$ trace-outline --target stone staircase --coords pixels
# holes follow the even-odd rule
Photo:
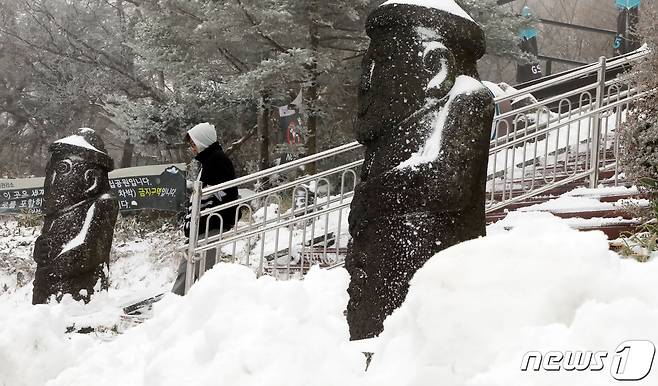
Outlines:
[[[573,183],[552,189],[540,196],[536,196],[524,201],[514,203],[503,209],[488,213],[486,219],[489,225],[505,218],[512,211],[529,212],[546,212],[566,220],[572,228],[584,231],[601,231],[607,235],[613,246],[619,244],[617,240],[620,236],[634,232],[643,222],[637,215],[638,209],[649,207],[647,197],[629,184],[623,184],[616,186],[608,186],[604,183],[599,188],[593,189],[582,188],[582,183]]]

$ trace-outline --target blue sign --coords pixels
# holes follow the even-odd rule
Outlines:
[[[622,8],[630,9],[635,8],[640,6],[641,0],[616,0],[616,3],[617,7]]]
[[[530,40],[530,39],[535,37],[538,36],[539,32],[537,29],[533,28],[525,28],[520,31],[521,36],[525,39]]]
[[[537,36],[538,36],[539,32],[537,29],[533,28],[525,28],[520,30],[520,34],[524,39],[529,40]],[[531,16],[531,12],[528,6],[524,6],[521,13],[523,17],[529,17]]]
[[[618,49],[621,48],[623,40],[623,36],[621,34],[617,34],[613,42],[613,47],[614,49]]]

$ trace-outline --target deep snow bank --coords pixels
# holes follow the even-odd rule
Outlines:
[[[223,264],[208,272],[186,298],[169,295],[156,305],[154,318],[107,342],[88,335],[63,333],[74,313],[110,311],[112,292],[86,306],[71,302],[58,305],[31,306],[17,293],[0,298],[0,385],[203,385],[247,385],[326,386],[541,385],[618,385],[610,375],[609,362],[618,344],[628,339],[648,339],[658,344],[658,261],[643,263],[622,259],[608,251],[604,234],[577,232],[549,213],[516,213],[511,232],[503,226],[489,227],[490,236],[458,245],[435,256],[414,276],[406,303],[387,320],[369,371],[363,372],[364,360],[356,345],[349,343],[343,312],[347,299],[348,277],[344,270],[313,270],[304,281],[277,282],[270,278],[256,279],[248,268]],[[529,351],[609,351],[605,370],[598,372],[520,372],[523,354]],[[657,385],[657,368],[643,381],[632,384]]]
[[[373,384],[410,385],[604,385],[617,383],[611,376],[609,363],[618,344],[629,339],[649,339],[658,345],[658,260],[643,264],[630,260],[622,260],[608,249],[605,237],[601,232],[576,232],[548,213],[515,215],[514,229],[508,232],[496,227],[490,228],[491,236],[462,244],[444,251],[428,262],[413,278],[409,294],[403,306],[386,321],[379,349],[371,368]],[[565,372],[520,372],[522,357],[528,351],[554,351],[610,351],[604,371]],[[658,368],[654,370],[641,384],[657,384]]]
[[[0,356],[12,359],[17,371],[8,373],[0,370],[0,384],[15,385],[40,385],[51,379],[48,385],[192,385],[308,385],[309,379],[316,385],[338,385],[345,379],[347,373],[360,374],[364,365],[363,354],[348,348],[348,334],[343,312],[347,299],[346,289],[348,277],[344,270],[324,271],[313,269],[304,281],[279,282],[267,277],[256,279],[252,271],[242,266],[222,264],[207,273],[185,298],[169,295],[156,305],[154,318],[107,343],[77,334],[63,334],[66,324],[60,310],[66,306],[18,307],[8,321],[10,329],[0,329]],[[39,372],[37,363],[47,364],[50,371]],[[25,370],[32,374],[25,381],[19,376]],[[21,369],[21,362],[28,365]]]

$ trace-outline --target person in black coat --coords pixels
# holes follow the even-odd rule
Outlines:
[[[226,155],[218,142],[215,127],[208,123],[202,123],[195,126],[187,132],[186,138],[196,159],[201,165],[198,178],[202,183],[203,188],[227,182],[236,178],[233,163]],[[209,216],[202,216],[199,223],[198,238],[204,240],[207,231],[209,237],[232,229],[239,217],[236,205],[223,210],[219,211],[221,218],[213,215]],[[200,207],[201,211],[233,201],[238,198],[238,187],[232,187],[225,190],[220,191],[210,196],[202,198]],[[177,278],[172,289],[175,294],[184,295],[187,263],[184,258],[179,267]],[[206,251],[206,270],[211,269],[216,260],[216,249]],[[190,232],[191,206],[188,206],[188,211],[185,221],[184,230],[185,236],[189,238]]]

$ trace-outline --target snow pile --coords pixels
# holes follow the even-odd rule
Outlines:
[[[625,186],[602,186],[594,189],[584,187],[576,188],[570,191],[565,193],[564,196],[571,196],[594,197],[599,197],[615,195],[628,195],[628,196],[641,194],[636,186],[627,187]]]
[[[423,7],[436,9],[442,11],[461,17],[470,21],[474,20],[453,0],[389,0],[380,5],[383,6],[393,4],[406,4],[419,6]]]
[[[64,332],[69,325],[71,312],[70,303],[59,305],[48,305],[32,306],[25,295],[24,301],[16,301],[17,297],[10,299],[6,296],[0,298],[0,360],[0,385],[14,386],[33,385],[45,385],[48,380],[54,378],[63,369],[73,365],[81,359],[80,353],[93,345],[94,340],[91,336],[74,334],[70,336],[65,336]]]
[[[550,211],[555,213],[564,212],[577,211],[575,210],[586,211],[611,210],[615,207],[614,203],[606,202],[600,202],[598,199],[586,197],[570,196],[560,196],[560,197],[538,204],[531,205],[526,207],[519,208],[518,211]]]
[[[0,358],[9,359],[17,370],[13,372],[0,371],[0,384],[17,385],[38,385],[40,380],[52,379],[48,386],[101,385],[210,385],[214,384],[241,385],[307,385],[312,378],[314,385],[338,385],[349,376],[356,377],[363,371],[364,359],[362,354],[350,348],[343,312],[347,299],[346,289],[348,280],[346,272],[341,270],[331,271],[311,270],[306,280],[279,282],[267,277],[257,279],[250,269],[236,265],[220,264],[199,281],[185,298],[168,294],[155,308],[156,317],[109,342],[92,345],[89,337],[77,334],[65,335],[61,312],[64,306],[20,307],[10,310],[0,308],[4,315],[11,315],[1,322],[0,337]],[[38,363],[48,364],[47,371],[42,373],[36,369]],[[24,380],[18,374],[28,370],[33,376]],[[34,366],[30,368],[18,364],[23,361]]]
[[[605,226],[622,226],[626,225],[630,228],[637,224],[637,219],[627,219],[622,216],[608,217],[592,217],[588,218],[574,217],[570,217],[565,218],[561,218],[561,222],[576,230],[591,230]],[[558,216],[561,214],[555,211],[542,211],[534,212],[512,211],[503,219],[492,224],[487,227],[487,234],[491,235],[509,230],[526,223],[528,214],[531,213],[535,218],[554,219],[554,214]]]
[[[154,231],[146,233],[143,237],[136,237],[120,242],[116,236],[111,253],[110,274],[110,285],[122,303],[151,296],[157,293],[166,292],[170,290],[176,275],[178,265],[183,256],[176,250],[178,243],[172,240],[171,234],[164,230],[160,232]]]
[[[650,201],[646,199],[637,199],[633,198],[625,199],[621,199],[616,202],[602,202],[595,196],[586,196],[564,195],[559,197],[542,203],[520,208],[517,210],[526,212],[535,211],[550,211],[554,213],[574,212],[583,211],[599,211],[619,209],[631,205],[638,207],[649,207]]]
[[[20,226],[18,222],[13,220],[0,220],[0,296],[4,294],[14,292],[16,288],[21,287],[31,280],[35,265],[32,256],[33,245],[36,238],[39,234],[39,229],[34,227]]]
[[[499,84],[484,80],[480,82],[487,88],[491,91],[495,98],[498,98],[507,95],[511,92],[509,89],[507,91],[502,88]]]
[[[452,247],[436,255],[414,276],[406,302],[385,323],[385,330],[374,346],[375,354],[368,372],[363,372],[364,360],[358,345],[348,342],[347,324],[343,315],[347,299],[348,274],[343,270],[311,270],[304,280],[276,281],[268,277],[256,279],[252,270],[236,265],[220,264],[205,274],[185,298],[169,294],[155,306],[153,318],[108,341],[93,334],[65,334],[66,328],[92,313],[97,320],[110,320],[121,286],[85,305],[67,300],[60,304],[32,306],[26,300],[27,286],[0,299],[0,385],[22,386],[129,385],[231,385],[342,386],[519,385],[617,385],[610,375],[610,364],[617,344],[630,339],[646,339],[658,344],[658,293],[657,289],[658,259],[644,264],[623,259],[608,250],[607,240],[601,232],[577,232],[549,213],[516,213],[514,229],[492,226],[488,236]],[[604,372],[519,371],[523,355],[529,351],[609,351]],[[657,369],[636,385],[655,385],[658,379]],[[146,273],[134,270],[133,280]]]
[[[628,339],[648,339],[658,344],[658,295],[655,278],[658,274],[658,260],[644,264],[622,259],[608,249],[605,237],[601,232],[577,232],[550,214],[524,213],[512,231],[504,231],[445,250],[427,263],[413,278],[406,303],[385,321],[385,330],[369,371],[373,385],[548,385],[601,385],[616,384],[610,373],[610,362],[618,344]],[[549,352],[549,351],[610,351],[604,371],[560,372],[520,372],[522,356],[529,351]],[[656,369],[639,385],[657,384],[658,373]]]

